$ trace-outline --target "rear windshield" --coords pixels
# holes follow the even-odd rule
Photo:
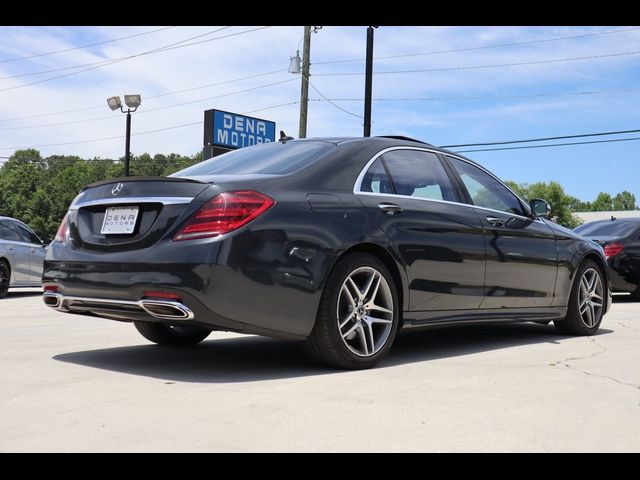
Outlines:
[[[175,173],[171,176],[183,177],[188,176],[202,176],[216,174],[287,174],[292,173],[310,164],[335,147],[333,143],[314,141],[305,141],[303,142],[289,142],[285,143],[277,142],[246,147],[223,154],[197,164]]]
[[[630,235],[633,231],[639,227],[639,223],[631,222],[608,221],[606,222],[593,222],[582,225],[576,228],[575,232],[584,236],[611,236],[624,237]]]

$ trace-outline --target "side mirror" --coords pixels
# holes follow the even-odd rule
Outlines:
[[[531,210],[533,218],[548,218],[551,212],[551,208],[548,202],[542,199],[532,199],[529,203]]]

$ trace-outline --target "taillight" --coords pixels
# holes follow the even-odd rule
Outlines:
[[[54,241],[59,242],[64,242],[65,239],[67,234],[68,226],[68,212],[64,217],[59,227],[55,236]]]
[[[612,243],[604,246],[604,253],[607,258],[609,258],[613,257],[617,255],[624,249],[624,245],[623,245],[619,243]]]
[[[274,200],[267,196],[255,191],[248,190],[244,191],[222,192],[207,202],[191,217],[187,221],[181,230],[172,239],[176,241],[219,236],[233,231],[245,225],[266,211],[274,204]]]

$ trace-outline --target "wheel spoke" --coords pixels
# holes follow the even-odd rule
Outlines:
[[[594,287],[595,281],[597,277],[597,275],[594,270],[591,274],[591,277],[589,281],[588,279],[588,291],[591,292],[593,287]],[[585,276],[586,278],[586,275]]]
[[[342,286],[342,292],[345,293],[347,300],[352,307],[355,307],[356,303],[354,298],[352,294],[346,284]]]
[[[595,301],[592,301],[592,305],[595,307],[602,307],[602,303],[599,303]]]
[[[361,324],[358,324],[357,327],[356,331],[360,340],[362,347],[364,351],[364,355],[369,355],[369,351],[368,347],[365,333],[363,328]]]
[[[592,317],[593,313],[592,308],[590,305],[587,305],[587,308],[585,312],[586,313],[586,317],[585,322],[588,327],[591,327],[592,323]]]
[[[389,309],[370,303],[366,305],[366,308],[369,310],[375,310],[390,314],[393,314],[393,311]]]
[[[342,330],[343,327],[353,318],[354,314],[353,310],[352,312],[349,313],[345,318],[339,325],[339,329]]]
[[[585,301],[582,306],[580,308],[580,314],[583,315],[589,307],[589,306]]]
[[[343,339],[347,337],[354,331],[358,328],[359,324],[356,322],[346,333],[342,334]]]
[[[594,299],[596,299],[602,301],[602,297],[596,293],[592,293],[594,294],[591,294],[591,298]]]
[[[375,352],[375,343],[373,333],[373,328],[371,324],[371,323],[365,321],[362,325],[364,331],[365,329],[368,334],[368,338],[371,346],[371,353]]]
[[[368,293],[376,278],[377,274],[377,272],[373,271],[371,276],[368,281],[365,287],[361,297],[363,300],[367,297]],[[380,282],[380,279],[378,279],[378,286]],[[376,289],[376,294],[377,292],[377,287]]]
[[[393,320],[389,320],[375,317],[369,316],[368,316],[364,318],[366,319],[368,323],[375,324],[373,323],[391,324]]]
[[[359,299],[362,300],[364,297],[360,289],[355,283],[351,277],[348,277],[347,281],[352,287],[355,291]]]
[[[588,296],[589,289],[588,286],[588,282],[585,276],[582,277],[580,284],[580,289],[584,296]]]

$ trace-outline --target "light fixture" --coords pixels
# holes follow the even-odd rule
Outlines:
[[[296,56],[292,57],[290,57],[290,63],[289,72],[295,74],[296,74],[300,73],[301,69],[301,59],[299,55],[299,49],[296,53]]]
[[[124,169],[124,177],[129,176],[130,150],[131,122],[131,113],[136,111],[141,103],[141,95],[137,94],[132,95],[124,95],[124,98],[127,109],[125,110],[122,105],[120,97],[118,96],[111,97],[107,99],[108,106],[113,110],[119,110],[123,113],[126,113],[126,131]]]
[[[107,99],[108,106],[113,110],[117,110],[117,109],[121,108],[121,101],[119,96],[115,96]]]
[[[141,105],[141,96],[138,94],[135,95],[124,95],[125,103],[129,108],[134,109]]]

